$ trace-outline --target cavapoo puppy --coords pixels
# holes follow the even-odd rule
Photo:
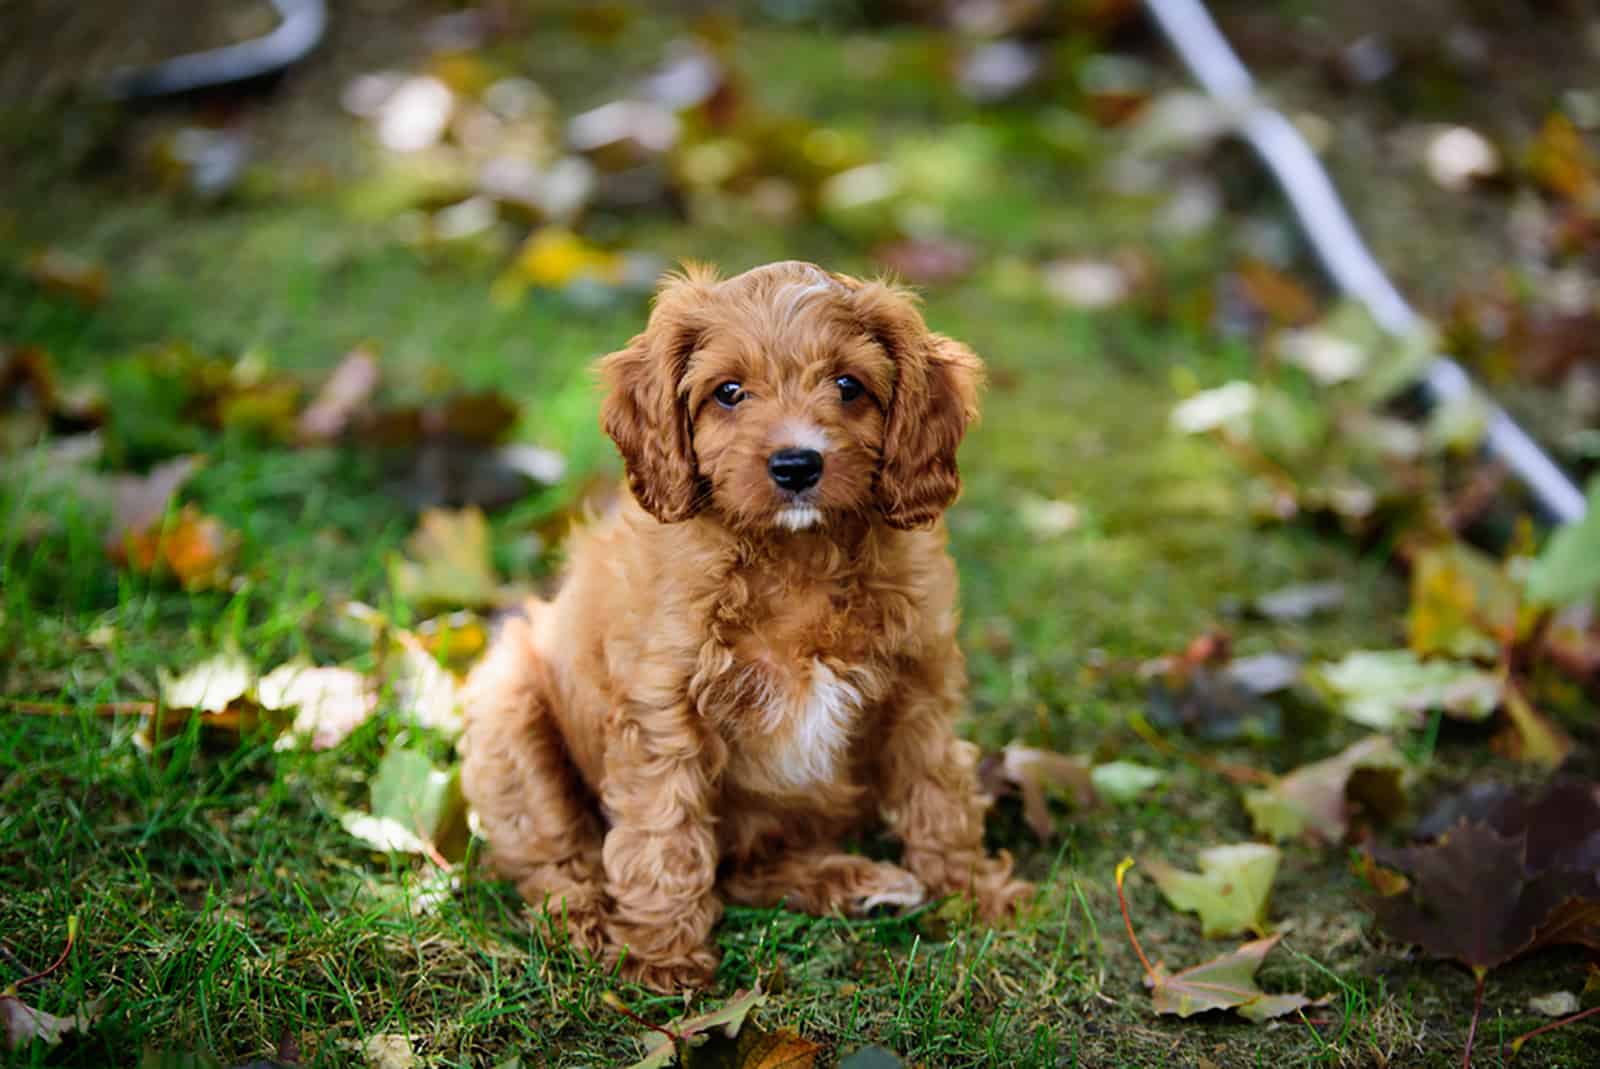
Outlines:
[[[664,991],[706,984],[718,962],[710,934],[725,902],[854,915],[882,904],[908,906],[948,892],[968,895],[986,919],[1007,917],[1031,894],[1005,853],[986,855],[973,746],[952,733],[966,683],[957,637],[956,576],[940,518],[959,492],[956,449],[976,411],[982,364],[965,346],[929,330],[907,293],[788,261],[722,280],[699,268],[666,282],[643,333],[602,361],[604,428],[623,454],[631,496],[615,514],[573,535],[568,574],[558,597],[508,624],[468,683],[464,790],[479,814],[495,868],[586,947],[644,985]],[[899,866],[844,852],[842,840],[879,821],[904,845]]]

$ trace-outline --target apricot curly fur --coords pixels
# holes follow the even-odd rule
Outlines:
[[[560,595],[507,624],[469,681],[463,787],[481,819],[493,866],[585,950],[637,982],[666,991],[708,983],[718,963],[712,932],[726,902],[850,913],[953,893],[969,896],[983,917],[1001,921],[1024,906],[1032,887],[1014,876],[1009,855],[986,853],[973,747],[953,733],[966,685],[957,635],[956,579],[940,517],[960,490],[955,451],[975,415],[983,365],[966,347],[929,331],[906,292],[788,261],[722,281],[701,267],[667,281],[644,332],[601,362],[604,426],[624,457],[632,499],[574,536]],[[768,457],[780,449],[815,450],[822,466],[814,486],[784,488],[768,472]],[[842,842],[879,823],[904,845],[899,865],[847,854]]]

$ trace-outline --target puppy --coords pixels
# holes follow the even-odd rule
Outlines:
[[[614,515],[573,536],[567,579],[558,596],[507,626],[468,682],[464,788],[482,823],[494,867],[586,947],[641,984],[663,991],[706,984],[718,961],[710,936],[724,902],[848,914],[960,892],[992,921],[1015,912],[1032,888],[1013,877],[1009,855],[986,855],[973,747],[952,733],[966,684],[957,638],[956,576],[940,518],[960,490],[955,451],[976,411],[982,364],[964,345],[929,331],[906,292],[786,261],[721,281],[701,268],[667,280],[643,333],[601,362],[604,428],[623,454],[631,496]],[[903,844],[900,866],[842,851],[841,840],[879,820]]]

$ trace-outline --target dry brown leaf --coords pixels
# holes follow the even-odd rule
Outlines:
[[[86,1031],[102,1014],[102,1000],[97,999],[85,1004],[69,1017],[56,1016],[31,1007],[15,995],[0,995],[0,1023],[3,1027],[5,1049],[14,1051],[22,1048],[37,1040],[51,1047],[59,1045],[63,1038],[71,1033]]]
[[[355,416],[370,400],[379,383],[380,373],[375,354],[368,346],[358,346],[347,353],[325,383],[310,406],[301,413],[298,422],[298,435],[303,442],[322,443],[338,439],[350,427]]]
[[[174,495],[203,463],[205,459],[197,454],[175,458],[155,466],[144,476],[122,475],[114,483],[112,526],[105,540],[106,551],[117,561],[126,562],[125,542],[130,534],[144,531],[158,524],[163,518]]]
[[[1048,802],[1052,794],[1067,793],[1076,807],[1087,807],[1095,801],[1090,764],[1082,758],[1015,744],[1008,744],[1000,753],[986,757],[979,768],[980,782],[987,793],[996,796],[1015,790],[1021,797],[1024,817],[1035,834],[1044,842],[1052,839],[1055,833]]]
[[[170,573],[186,591],[227,588],[231,580],[231,566],[238,549],[238,536],[229,530],[215,517],[202,513],[192,505],[184,505],[170,523],[158,523],[146,528],[129,532],[123,543],[124,561],[133,570],[146,573]]]
[[[28,277],[43,289],[68,296],[87,306],[97,305],[104,300],[108,287],[108,275],[103,265],[54,248],[46,248],[37,251],[28,258],[26,266]]]
[[[1274,267],[1259,260],[1246,260],[1237,267],[1237,275],[1247,297],[1262,313],[1275,322],[1292,326],[1303,326],[1316,318],[1318,307],[1316,299],[1301,283]]]

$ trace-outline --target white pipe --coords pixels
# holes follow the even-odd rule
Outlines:
[[[272,0],[281,20],[275,28],[263,36],[206,51],[180,55],[145,68],[136,68],[112,73],[107,91],[118,100],[182,94],[198,89],[233,83],[277,72],[301,60],[317,46],[327,28],[326,0]]]
[[[1392,283],[1361,238],[1327,174],[1298,130],[1280,113],[1263,104],[1256,95],[1253,80],[1199,0],[1146,0],[1146,8],[1201,87],[1232,116],[1237,129],[1273,174],[1330,277],[1341,291],[1365,304],[1375,321],[1392,335],[1415,336],[1426,326]],[[1559,524],[1583,518],[1586,500],[1576,485],[1502,409],[1483,398],[1488,410],[1484,448],[1521,479],[1550,518]],[[1468,375],[1454,360],[1438,355],[1425,372],[1421,385],[1434,404],[1469,396],[1476,391]]]

